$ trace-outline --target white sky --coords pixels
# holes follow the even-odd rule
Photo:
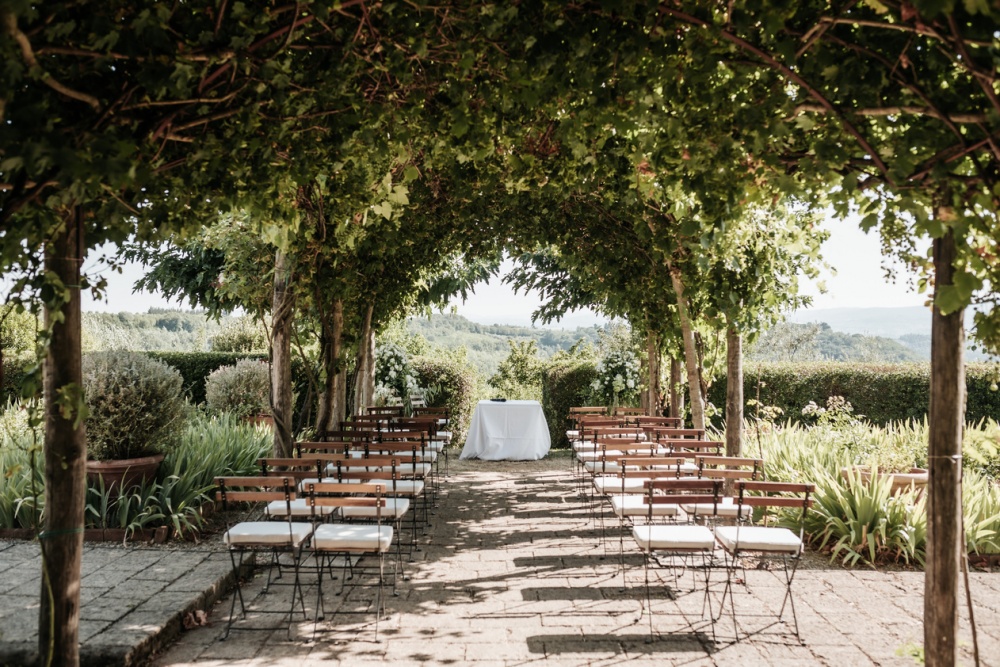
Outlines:
[[[832,220],[828,223],[832,237],[823,245],[823,256],[837,271],[836,275],[825,274],[827,293],[821,295],[813,284],[803,284],[803,291],[815,298],[811,310],[850,307],[861,308],[921,306],[926,298],[909,285],[905,271],[899,270],[895,283],[887,282],[884,277],[882,258],[877,233],[864,234],[853,220],[841,221]],[[478,287],[467,302],[454,301],[452,305],[458,313],[473,321],[486,324],[530,325],[531,312],[541,303],[535,294],[514,294],[510,287],[502,284],[499,277]],[[142,266],[127,265],[122,275],[104,270],[110,284],[105,301],[95,302],[85,295],[83,308],[88,311],[129,312],[145,312],[151,307],[186,307],[186,305],[168,301],[158,294],[132,293],[132,286],[143,273]],[[605,321],[590,310],[573,312],[551,327],[568,328],[590,325]],[[86,271],[97,271],[103,265],[98,259],[101,251],[94,251],[85,264]]]

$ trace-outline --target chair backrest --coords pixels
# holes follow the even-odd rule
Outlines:
[[[595,441],[600,438],[617,438],[629,440],[635,442],[646,441],[646,436],[642,429],[634,427],[606,426],[589,426],[581,430],[581,437],[586,440],[591,440]]]
[[[699,476],[726,479],[743,479],[753,481],[759,480],[763,472],[763,460],[754,458],[719,456],[699,456],[697,460],[699,468]]]
[[[660,440],[673,439],[691,439],[700,440],[705,438],[705,429],[693,429],[675,428],[656,426],[642,426],[648,437]]]
[[[311,514],[315,522],[324,514],[316,508],[328,507],[363,506],[376,507],[376,523],[382,523],[382,509],[386,506],[385,497],[388,485],[380,482],[368,484],[362,483],[316,482],[306,484],[303,493],[307,504],[311,509]]]
[[[269,477],[282,476],[290,477],[296,480],[311,477],[322,477],[322,466],[318,458],[290,458],[266,457],[258,459],[258,464],[261,469],[261,475]]]
[[[431,436],[436,435],[437,429],[437,416],[426,416],[404,417],[394,417],[389,423],[389,432],[408,431],[422,431]]]
[[[683,428],[683,420],[680,418],[670,417],[652,416],[640,415],[635,418],[635,422],[637,426],[658,426],[670,428]]]
[[[370,415],[382,415],[401,416],[405,413],[402,405],[394,405],[392,406],[370,406],[366,407],[365,412]]]
[[[639,407],[625,407],[621,406],[613,408],[612,414],[615,416],[637,416],[642,415],[647,411],[643,408]]]
[[[725,447],[725,442],[687,438],[662,438],[655,441],[662,446],[669,449],[697,451],[707,455],[716,455]]]
[[[346,432],[350,431],[361,432],[367,435],[369,439],[373,438],[374,434],[378,433],[380,429],[378,425],[369,420],[347,420],[339,422],[339,432]]]
[[[811,496],[815,491],[815,485],[810,483],[796,483],[757,481],[735,481],[736,502],[739,506],[768,508],[772,507],[794,509],[799,509],[798,522],[800,540],[804,532],[805,519],[808,509],[812,507],[813,503]],[[765,512],[765,520],[768,518]]]
[[[359,428],[357,429],[346,429],[324,430],[318,432],[315,440],[319,442],[328,441],[357,441],[370,440],[374,437],[375,429]]]
[[[653,522],[653,505],[676,504],[709,504],[716,509],[721,503],[723,484],[722,480],[691,477],[681,477],[673,479],[652,479],[644,483],[646,503],[648,504],[648,521]],[[714,508],[711,514],[718,513]]]
[[[415,417],[420,416],[434,416],[440,419],[450,420],[450,408],[442,406],[413,406],[413,414]]]
[[[339,441],[300,441],[295,444],[296,449],[299,458],[306,458],[315,453],[343,453],[348,451],[359,443],[367,440],[360,440],[356,441],[348,440],[341,440]]]

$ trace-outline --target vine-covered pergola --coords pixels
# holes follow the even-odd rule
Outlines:
[[[934,297],[925,644],[927,665],[953,664],[957,654],[961,441],[964,419],[963,310],[976,303],[976,337],[991,351],[1000,348],[1000,315],[996,303],[1000,147],[996,55],[1000,10],[985,2],[863,0],[842,2],[748,2],[619,0],[567,3],[396,2],[67,1],[0,2],[0,262],[19,299],[44,309],[45,370],[28,393],[44,390],[46,495],[39,649],[47,664],[75,664],[85,486],[81,380],[80,291],[102,285],[80,274],[87,249],[132,238],[134,255],[159,257],[151,283],[213,309],[241,305],[271,315],[276,450],[291,445],[290,358],[294,317],[314,318],[320,330],[324,364],[317,425],[336,423],[345,409],[344,355],[354,348],[359,369],[370,369],[373,332],[400,310],[461,290],[493,269],[501,250],[528,251],[517,280],[548,290],[557,309],[586,303],[628,318],[655,350],[674,339],[683,350],[694,422],[704,423],[693,321],[707,322],[728,333],[731,387],[738,387],[740,344],[797,299],[795,276],[813,270],[819,241],[808,210],[860,211],[863,227],[879,231],[885,248],[917,265]],[[737,424],[742,397],[733,394],[726,417]],[[915,255],[919,239],[931,239],[933,257]],[[355,401],[365,404],[371,385],[359,381]],[[731,428],[729,449],[739,449],[739,431]]]

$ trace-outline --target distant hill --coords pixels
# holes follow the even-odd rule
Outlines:
[[[567,349],[581,340],[586,343],[597,344],[599,326],[581,327],[570,330],[493,324],[487,325],[473,322],[459,315],[435,313],[430,317],[412,317],[406,322],[409,332],[425,337],[432,345],[445,348],[456,348],[464,345],[467,349],[469,361],[484,374],[491,375],[509,352],[508,339],[518,342],[536,340],[541,357],[548,357],[558,351]]]
[[[930,358],[931,309],[923,307],[901,307],[897,308],[845,308],[806,310],[797,311],[787,318],[789,322],[802,324],[811,323],[825,323],[834,331],[867,336],[879,336],[894,339],[918,353],[923,361]],[[967,349],[967,359],[971,361],[987,359],[986,355]],[[967,330],[972,327],[973,315],[972,310],[966,310],[965,321]]]

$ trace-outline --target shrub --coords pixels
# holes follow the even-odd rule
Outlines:
[[[770,364],[751,364],[746,367],[744,377],[744,395],[749,399],[756,399],[759,391],[761,404],[779,407],[793,420],[798,421],[803,407],[811,401],[823,406],[830,396],[840,396],[852,404],[856,413],[877,424],[885,424],[894,420],[921,419],[927,415],[929,400],[929,364],[774,363]],[[996,380],[996,368],[990,364],[974,363],[966,366],[967,388],[968,392],[966,418],[971,422],[1000,417],[1000,391],[990,390]],[[708,399],[716,405],[725,405],[726,382],[720,381],[711,386]]]
[[[476,372],[469,365],[442,358],[414,357],[410,364],[420,386],[427,387],[428,405],[432,407],[448,407],[451,415],[452,442],[457,444],[464,442],[476,402]]]
[[[89,458],[101,461],[106,460],[136,458],[166,451],[177,439],[178,428],[186,414],[186,404],[182,395],[182,379],[180,373],[166,364],[141,353],[122,351],[89,353],[83,359],[83,382],[88,410],[86,421]]]
[[[595,363],[572,361],[552,364],[543,371],[542,382],[543,408],[550,432],[552,446],[556,448],[567,448],[569,444],[565,434],[569,421],[569,408],[577,406],[586,405],[591,398],[591,386],[597,375]]]
[[[267,360],[267,355],[252,355],[237,353],[209,352],[155,352],[148,355],[166,363],[180,372],[183,379],[183,388],[192,403],[197,404],[205,402],[205,385],[207,378],[213,371],[222,366],[231,365],[242,359]]]
[[[509,352],[507,357],[501,361],[496,371],[487,381],[490,387],[499,393],[493,395],[513,400],[541,400],[541,374],[544,362],[538,356],[537,342],[533,340],[520,342],[508,339]]]
[[[214,413],[228,412],[241,418],[270,412],[270,375],[268,366],[263,362],[251,359],[243,359],[230,366],[222,366],[211,373],[205,383],[206,404],[209,410]]]
[[[244,354],[266,354],[269,346],[266,328],[260,321],[248,316],[227,320],[211,341],[211,349],[215,352],[224,352]]]

